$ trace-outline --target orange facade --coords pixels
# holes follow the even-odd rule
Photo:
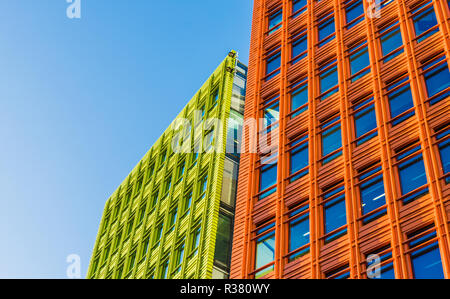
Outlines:
[[[245,114],[245,119],[263,118],[267,107],[276,103],[278,116],[270,131],[276,135],[268,146],[277,154],[266,157],[261,153],[241,153],[231,270],[231,278],[367,278],[368,255],[375,253],[382,255],[381,266],[390,265],[396,278],[419,278],[413,267],[420,267],[419,252],[436,243],[443,277],[450,278],[450,193],[449,174],[446,170],[443,143],[448,141],[450,103],[448,81],[435,93],[428,72],[439,69],[447,77],[450,63],[450,14],[447,0],[382,0],[380,10],[371,11],[371,2],[361,1],[366,13],[354,18],[349,11],[357,1],[331,0],[305,1],[306,6],[299,9],[302,1],[282,0],[254,0],[254,6]],[[384,191],[384,203],[366,213],[367,205],[362,201],[364,184],[378,177]],[[372,106],[376,127],[362,135],[358,131],[356,118],[359,110]],[[276,183],[268,189],[261,190],[265,182],[261,174],[265,169],[261,161],[267,158],[276,161]],[[292,155],[299,145],[306,144],[308,164],[299,171],[292,173]],[[335,127],[340,129],[340,148],[327,147],[328,129]],[[302,216],[310,228],[301,238],[294,236],[293,223]],[[403,44],[387,54],[389,44],[382,44],[395,29]],[[299,107],[292,107],[297,86],[306,86],[307,100]],[[405,89],[412,99],[411,107],[398,108],[393,100],[400,94],[403,99]],[[339,198],[345,209],[345,224],[341,226],[330,212],[337,210]],[[243,143],[256,135],[267,134],[268,129],[259,127],[258,131],[244,130]],[[428,19],[425,25],[416,23],[430,8],[434,11],[436,25]],[[359,71],[358,52],[366,50],[368,65]],[[302,38],[306,40],[304,53],[293,47]],[[337,85],[328,88],[330,75],[336,75]],[[258,244],[264,247],[264,255],[257,257]],[[407,168],[417,161],[423,164],[423,172],[420,167]],[[326,31],[333,19],[335,24],[332,33]],[[415,185],[421,175],[425,184]],[[274,19],[281,10],[280,23]],[[300,244],[298,249],[292,243]]]

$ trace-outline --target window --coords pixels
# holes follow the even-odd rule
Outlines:
[[[358,183],[361,206],[361,215],[363,219],[363,224],[366,224],[375,220],[387,214],[386,206],[385,193],[382,171],[381,167],[378,162],[358,171]]]
[[[154,241],[153,243],[153,247],[157,247],[155,246],[159,245],[162,236],[163,228],[163,223],[159,223],[156,228],[155,233]]]
[[[356,146],[360,146],[378,135],[377,128],[377,124],[375,110],[374,101],[373,97],[370,97],[357,101],[353,108],[354,134]]]
[[[308,143],[309,145],[308,135],[304,135],[291,143],[290,146],[290,182],[295,181],[303,177],[309,173],[309,150]]]
[[[175,254],[175,268],[174,272],[176,273],[180,271],[181,269],[184,257],[184,252],[185,246],[184,239],[176,249]]]
[[[159,194],[158,187],[156,187],[152,195],[151,203],[151,207],[149,208],[153,209],[155,208],[158,202],[159,198]]]
[[[421,42],[435,33],[439,31],[438,25],[435,13],[432,2],[431,1],[423,4],[418,7],[411,10],[411,16],[413,21],[417,42]]]
[[[305,78],[292,86],[291,89],[290,93],[291,103],[291,117],[293,118],[299,115],[308,110],[308,80],[309,79]]]
[[[161,265],[161,270],[160,275],[161,279],[168,279],[169,265],[169,261],[167,257],[166,259]]]
[[[450,132],[450,128],[448,125],[438,129],[435,131],[437,132],[436,137],[439,154],[442,170],[442,174],[444,178],[445,183],[448,184],[450,183]]]
[[[321,95],[320,96],[321,100],[325,99],[336,93],[339,89],[338,84],[337,61],[336,58],[319,65],[319,75],[320,91]]]
[[[367,269],[366,274],[368,279],[395,279],[395,274],[393,262],[392,251],[389,244],[388,246],[383,247],[373,251],[366,255],[366,267]]]
[[[444,275],[443,270],[441,257],[435,229],[433,224],[431,225],[416,231],[408,235],[408,243],[412,274],[415,279],[444,279]]]
[[[341,131],[340,116],[336,116],[331,118],[320,126],[321,136],[321,144],[322,156],[323,162],[322,160],[323,165],[328,163],[336,159],[342,155],[342,144]]]
[[[166,161],[167,155],[167,151],[168,150],[164,149],[161,151],[160,158],[160,168],[165,161]]]
[[[208,184],[208,175],[206,174],[201,178],[200,182],[199,197],[199,199],[203,199],[206,196]]]
[[[103,253],[103,264],[106,264],[108,260],[109,255],[111,247],[110,243],[105,249]]]
[[[152,164],[148,167],[147,174],[147,179],[148,181],[151,180],[152,176],[153,178],[154,170],[154,165],[155,167],[154,163]]]
[[[293,0],[292,3],[292,16],[294,17],[301,14],[307,10],[307,0]]]
[[[425,83],[428,99],[431,105],[434,105],[442,100],[450,97],[450,73],[446,59],[445,55],[443,55],[426,63],[422,67],[423,76]]]
[[[353,47],[348,50],[349,54],[349,59],[351,72],[350,77],[351,82],[354,82],[363,77],[370,72],[370,62],[367,44],[368,43],[364,42]]]
[[[183,209],[183,213],[187,214],[189,211],[191,206],[193,194],[191,190],[190,192],[187,192],[184,198]]]
[[[255,246],[255,270],[254,274],[256,279],[260,278],[268,274],[273,271],[274,267],[275,249],[275,223],[272,223],[261,228],[257,229],[256,233]]]
[[[134,217],[133,217],[128,221],[126,233],[127,238],[130,237],[131,234],[133,229]]]
[[[268,20],[268,30],[269,30],[268,34],[271,34],[278,30],[281,26],[282,20],[282,10],[280,9],[270,14]]]
[[[302,203],[289,214],[289,253],[288,258],[290,262],[303,256],[308,253],[309,253],[310,249],[309,245],[310,243],[310,232],[309,209],[309,200]]]
[[[400,54],[403,53],[403,43],[400,29],[398,21],[387,25],[381,28],[379,32],[379,36],[383,58],[381,62],[386,63]]]
[[[265,132],[269,132],[275,128],[278,127],[279,115],[279,96],[277,95],[269,100],[264,106],[263,109],[263,116],[264,120],[263,129]]]
[[[409,118],[414,115],[414,106],[408,76],[398,79],[393,80],[387,83],[386,91],[389,103],[390,114],[391,118],[392,125],[395,126]]]
[[[177,209],[175,206],[169,213],[169,231],[174,229],[177,218]]]
[[[167,177],[164,183],[164,185],[163,196],[165,197],[167,196],[169,192],[171,187],[172,179],[171,175],[168,177]]]
[[[218,87],[216,88],[215,89],[212,94],[212,103],[211,107],[215,107],[217,104],[219,100],[219,89]]]
[[[177,179],[179,182],[183,180],[183,177],[185,169],[185,161],[181,161],[183,162],[179,163],[177,171],[177,176],[176,174]]]
[[[141,251],[141,258],[145,258],[148,252],[150,241],[148,236],[146,236],[145,238],[144,236],[144,241],[142,242]]]
[[[123,230],[119,231],[118,235],[117,233],[115,244],[114,246],[114,250],[115,252],[118,248],[119,249],[120,244],[121,244],[122,231]]]
[[[280,73],[281,61],[281,52],[280,47],[277,47],[277,48],[271,51],[267,54],[266,63],[266,74],[265,81],[268,81],[273,78]]]
[[[145,217],[146,207],[146,203],[144,203],[140,208],[138,214],[138,225],[141,225],[142,224]]]
[[[318,46],[320,47],[324,45],[335,38],[335,27],[333,11],[323,17],[319,18],[318,23],[318,42],[319,42]]]
[[[121,279],[123,276],[124,264],[122,263],[118,268],[117,272],[116,273],[116,279]]]
[[[195,228],[191,236],[191,254],[193,255],[197,254],[200,242],[201,230],[201,226],[199,225],[198,224],[196,230]]]
[[[325,278],[328,279],[349,279],[350,277],[350,271],[348,263],[347,265],[342,266],[326,272],[325,274]]]
[[[302,30],[302,31],[294,36],[293,39],[292,43],[291,64],[294,64],[298,62],[307,56],[308,39],[307,38],[306,30]]]
[[[324,234],[323,239],[326,244],[331,242],[341,237],[347,233],[347,229],[346,224],[347,222],[346,217],[345,190],[342,182],[333,186],[327,188],[323,190],[322,201],[321,203],[323,212],[323,216]]]
[[[345,7],[346,25],[347,29],[349,29],[353,27],[363,20],[364,18],[364,9],[363,5],[362,0],[358,0],[354,1],[350,0],[345,2]]]
[[[142,174],[138,180],[137,180],[135,192],[136,195],[140,193],[143,183],[143,178]]]
[[[396,157],[399,180],[402,200],[404,204],[409,203],[428,193],[427,180],[420,144],[416,144],[412,143],[403,147],[396,152]]]
[[[128,267],[128,272],[132,271],[135,265],[136,257],[136,251],[132,252],[134,253],[131,253],[129,260]]]
[[[267,197],[276,192],[277,174],[277,157],[273,158],[272,156],[267,158],[263,158],[261,159],[259,187],[260,193],[259,199],[263,199]]]
[[[231,256],[231,250],[230,243],[231,245],[233,226],[233,222],[232,217],[221,213],[219,213],[215,250],[214,260],[219,262],[225,265],[229,264]]]

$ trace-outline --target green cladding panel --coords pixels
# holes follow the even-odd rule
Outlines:
[[[125,278],[212,278],[215,251],[215,244],[218,228],[223,181],[224,166],[224,162],[228,155],[224,152],[227,141],[227,121],[231,113],[236,114],[241,109],[232,106],[241,106],[245,89],[236,85],[236,76],[245,84],[246,68],[237,61],[236,54],[233,50],[219,66],[154,145],[107,201],[105,207],[87,275],[88,278],[110,279]],[[197,154],[193,152],[174,153],[173,147],[174,141],[184,127],[185,131],[183,149],[187,144],[190,149],[201,143],[208,144],[208,139],[216,147],[222,148],[222,151],[212,153],[201,151]],[[190,131],[188,126],[180,127],[176,124],[178,119],[188,119],[192,125]],[[208,126],[206,119],[220,119],[223,126]],[[241,104],[232,104],[240,97]],[[219,236],[223,235],[223,228],[219,232]],[[212,131],[214,138],[209,138]]]

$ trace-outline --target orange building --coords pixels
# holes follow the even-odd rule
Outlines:
[[[449,104],[450,86],[450,21],[449,2],[445,0],[387,0],[377,3],[364,0],[254,0],[254,8],[245,113],[245,119],[263,119],[256,130],[247,125],[243,137],[244,144],[257,136],[258,140],[270,135],[265,144],[258,144],[256,153],[246,151],[244,146],[240,164],[231,270],[231,278],[450,278],[450,174]]]

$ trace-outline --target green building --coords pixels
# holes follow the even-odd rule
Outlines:
[[[103,279],[135,278],[140,279],[165,278],[176,279],[228,278],[231,249],[233,220],[239,159],[240,139],[244,106],[247,67],[238,61],[236,52],[232,51],[219,66],[164,133],[107,201],[87,275],[88,278]]]

